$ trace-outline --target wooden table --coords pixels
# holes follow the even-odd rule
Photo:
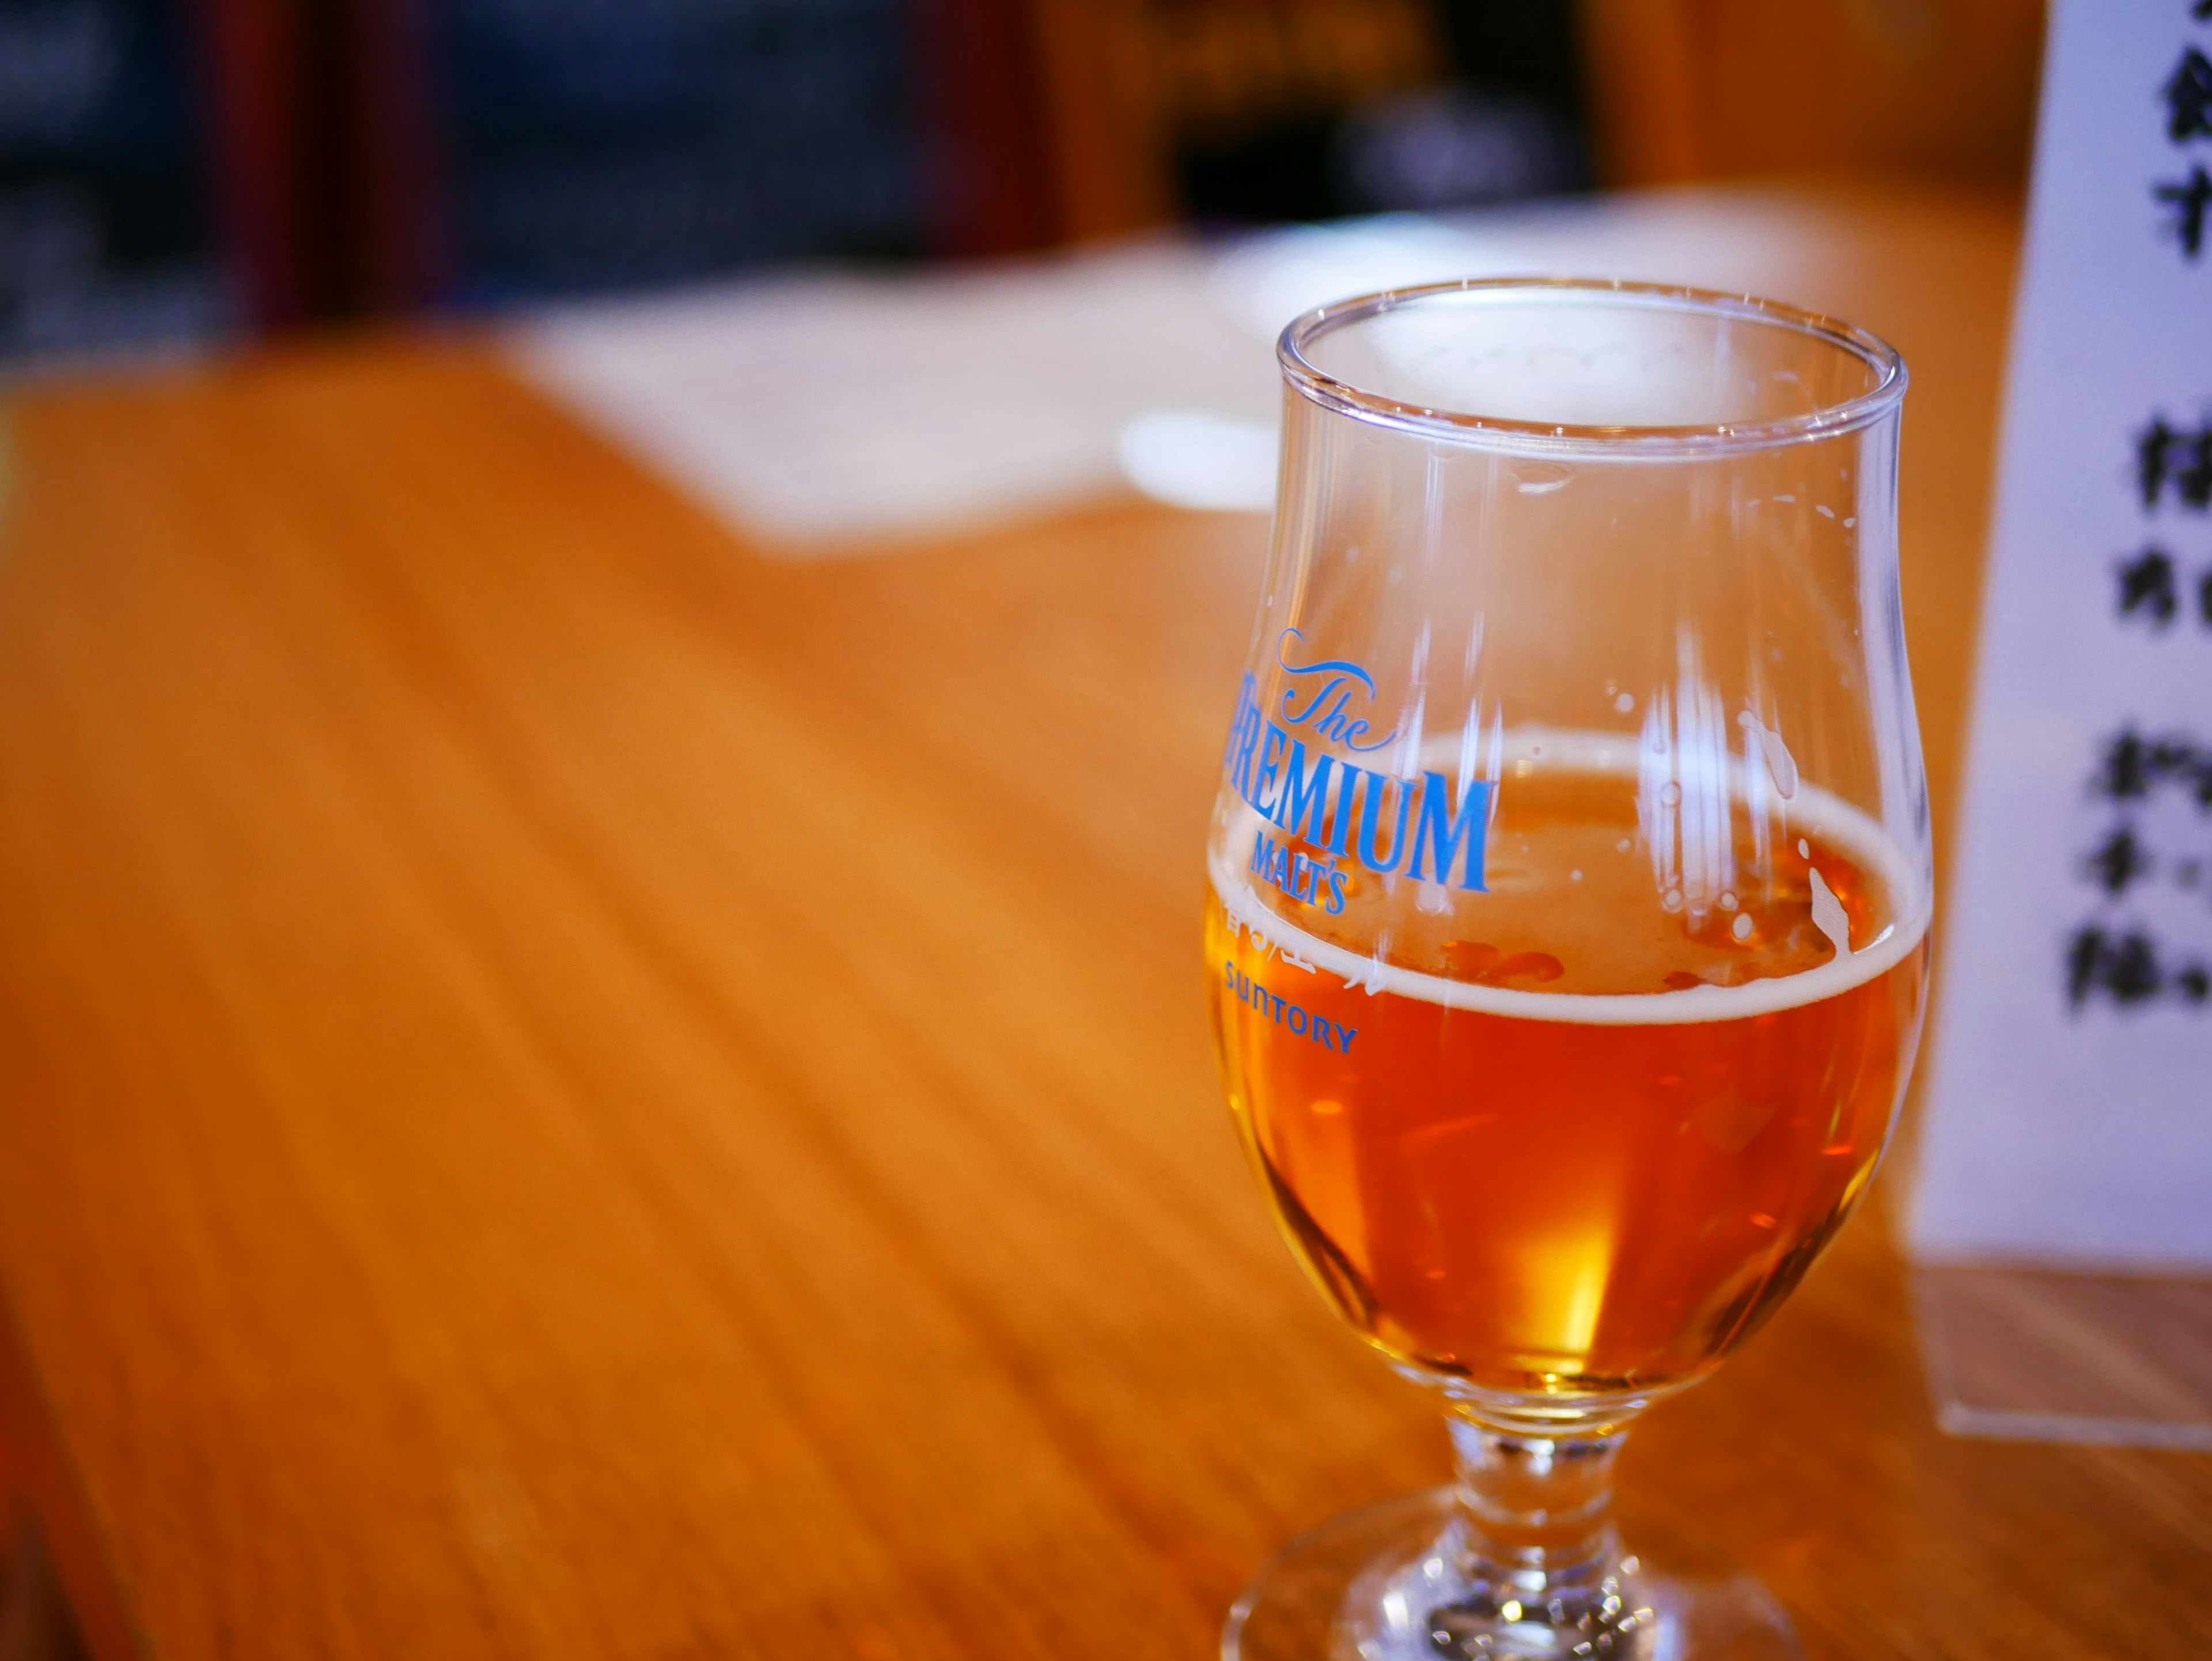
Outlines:
[[[0,607],[0,1268],[6,1297],[3,1434],[98,1657],[1201,1657],[1245,1574],[1290,1533],[1341,1507],[1438,1479],[1444,1453],[1432,1411],[1325,1313],[1271,1233],[1218,1101],[1200,1010],[1199,851],[1263,534],[1256,522],[1124,504],[879,559],[766,561],[463,344],[383,340],[22,399],[15,414]],[[1771,1584],[1819,1658],[2179,1654],[2212,1635],[2212,1458],[1949,1440],[1934,1429],[1879,1202],[1770,1329],[1712,1384],[1655,1413],[1631,1444],[1625,1496],[1644,1515],[1689,1520]],[[1969,203],[1838,205],[1858,253],[1802,299],[1889,333],[1914,363],[1905,487],[1908,610],[1939,805],[1954,791],[2012,233],[2003,212]]]

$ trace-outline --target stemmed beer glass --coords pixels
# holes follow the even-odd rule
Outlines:
[[[1223,1647],[1234,1658],[1613,1658],[1794,1653],[1785,1621],[1756,1589],[1718,1597],[1623,1555],[1609,1518],[1613,1457],[1637,1414],[1711,1372],[1790,1292],[1865,1189],[1888,1134],[1916,1050],[1926,985],[1931,879],[1927,806],[1897,590],[1895,471],[1905,366],[1886,344],[1847,325],[1757,300],[1626,283],[1510,279],[1435,285],[1350,301],[1299,317],[1280,339],[1286,406],[1273,544],[1212,827],[1206,930],[1214,1025],[1231,1108],[1287,1242],[1329,1302],[1404,1375],[1439,1392],[1458,1461],[1454,1485],[1324,1524],[1274,1560],[1232,1611]]]

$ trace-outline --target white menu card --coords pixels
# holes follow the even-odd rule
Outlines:
[[[2212,1271],[2212,0],[2053,0],[2025,254],[2015,313],[1964,806],[1938,948],[1940,996],[1910,1238],[1923,1262],[2175,1272]]]

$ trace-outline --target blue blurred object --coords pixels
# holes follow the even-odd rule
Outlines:
[[[429,207],[441,298],[478,306],[667,282],[803,256],[896,254],[918,251],[925,239],[924,186],[908,19],[901,0],[448,0],[427,16],[431,143],[437,167]]]
[[[202,141],[201,92],[175,9],[157,0],[0,0],[0,362],[201,344],[236,327],[240,303],[218,232],[209,156]]]
[[[1338,193],[1353,211],[1438,210],[1571,192],[1587,187],[1590,171],[1577,125],[1561,111],[1526,95],[1500,94],[1474,86],[1458,85],[1416,91],[1370,102],[1350,112],[1336,132],[1333,158]]]
[[[1249,224],[1399,210],[1433,211],[1587,190],[1591,186],[1573,4],[1568,0],[1291,0],[1259,7],[1240,0],[1188,0],[1158,15],[1178,20],[1162,36],[1168,70],[1166,113],[1180,190],[1187,213],[1203,223]]]

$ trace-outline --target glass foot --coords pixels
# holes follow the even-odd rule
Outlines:
[[[1524,1607],[1508,1573],[1488,1579],[1466,1567],[1454,1489],[1443,1488],[1383,1502],[1338,1517],[1294,1539],[1261,1570],[1230,1612],[1222,1639],[1222,1661],[1802,1661],[1802,1653],[1786,1614],[1757,1581],[1711,1552],[1681,1542],[1627,1557],[1569,1598],[1553,1597],[1546,1607]]]

